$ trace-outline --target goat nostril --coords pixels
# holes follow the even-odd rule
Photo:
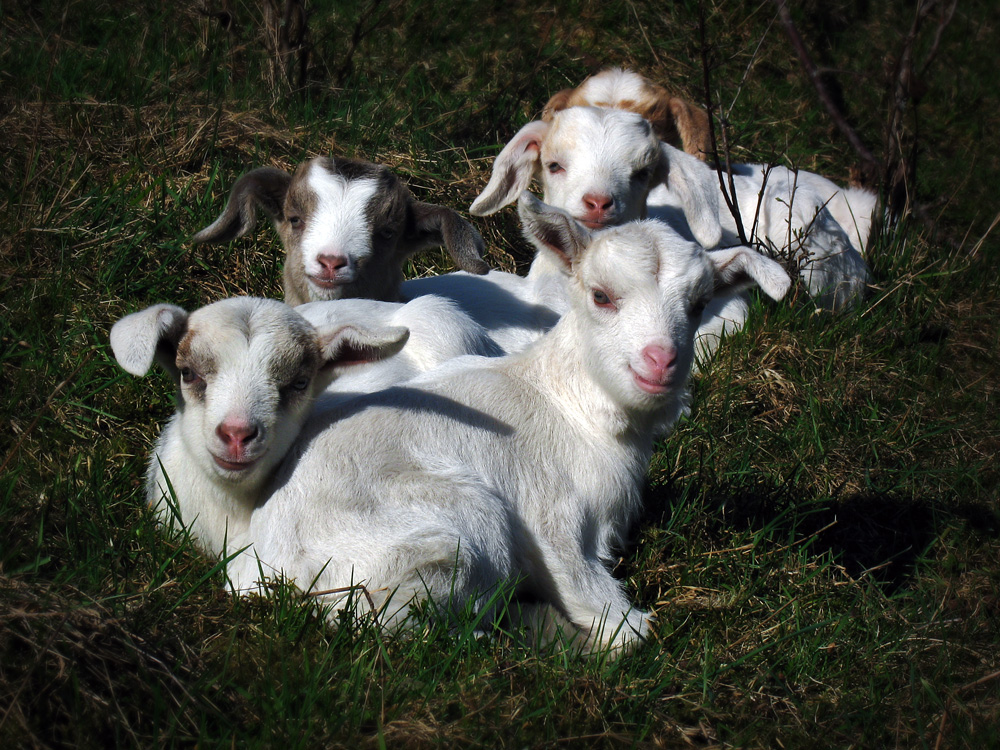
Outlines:
[[[319,255],[317,259],[321,266],[328,271],[334,272],[349,265],[346,257],[342,255],[337,254],[335,255]]]
[[[257,426],[241,422],[224,422],[217,426],[216,432],[220,439],[228,446],[232,448],[238,448],[255,439],[258,435],[259,431]]]
[[[643,357],[654,371],[660,374],[666,373],[675,363],[677,356],[676,350],[672,348],[665,348],[661,346],[651,346],[646,347],[643,351]]]
[[[584,204],[589,211],[601,212],[609,210],[614,206],[614,201],[611,196],[603,194],[591,194],[589,193],[584,195],[582,199]]]

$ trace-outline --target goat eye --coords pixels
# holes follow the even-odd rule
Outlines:
[[[592,297],[595,304],[599,307],[607,309],[614,309],[615,305],[608,294],[602,290],[598,289],[592,289]]]
[[[634,180],[641,182],[646,182],[649,178],[652,170],[648,167],[644,168],[638,169],[634,172],[632,176]]]
[[[557,162],[550,162],[547,166],[548,171],[553,174],[557,174],[565,171],[563,167]]]
[[[701,315],[707,306],[709,300],[706,298],[702,298],[691,303],[689,315],[693,317]]]
[[[309,386],[310,382],[310,378],[306,376],[302,376],[293,381],[290,385],[293,390],[298,391],[304,391]]]
[[[303,220],[298,216],[291,216],[287,218],[289,223],[293,229],[300,229],[303,225]]]
[[[390,227],[386,227],[379,231],[379,236],[384,239],[391,239],[395,234],[395,230]]]
[[[180,370],[181,379],[186,384],[192,384],[201,379],[200,375],[195,371],[189,367],[182,367]]]

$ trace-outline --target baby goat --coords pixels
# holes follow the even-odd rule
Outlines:
[[[733,166],[736,197],[748,241],[761,243],[773,253],[787,252],[799,261],[802,277],[811,296],[824,308],[835,310],[850,305],[865,294],[870,276],[862,256],[867,243],[878,198],[873,192],[859,188],[843,188],[819,174],[777,166],[742,164]],[[556,93],[544,108],[548,118],[571,106],[609,107],[635,112],[647,118],[656,129],[665,111],[670,111],[673,100],[666,91],[635,72],[612,67],[592,76],[577,88]],[[682,213],[686,213],[685,196],[668,187],[655,187],[648,199],[649,216],[675,222],[683,220]],[[578,144],[566,168],[584,172],[587,179],[594,179],[587,155],[600,146],[591,142]],[[716,201],[725,245],[739,242],[736,220],[723,201]],[[704,164],[699,174],[696,170],[689,177],[719,187],[719,179],[713,167]]]
[[[412,597],[464,601],[485,595],[503,579],[513,578],[578,629],[589,650],[637,645],[647,633],[649,614],[634,608],[608,566],[637,515],[656,428],[680,414],[694,352],[694,336],[701,310],[715,293],[757,282],[776,298],[788,288],[788,277],[777,263],[741,246],[712,256],[662,222],[637,222],[593,234],[560,210],[543,205],[527,193],[520,200],[521,220],[532,243],[568,276],[569,310],[548,334],[523,353],[503,358],[460,358],[399,387],[356,398],[307,423],[290,459],[276,475],[273,494],[253,514],[247,536],[254,550],[230,561],[228,573],[235,589],[254,588],[262,570],[279,572],[303,586],[323,592],[327,604],[344,606],[344,588],[363,584],[394,622],[404,621]]]
[[[489,215],[515,200],[536,176],[540,179],[545,202],[563,209],[592,230],[646,217],[646,198],[653,186],[666,184],[679,199],[683,218],[680,225],[705,247],[713,247],[721,240],[717,187],[698,178],[706,166],[693,157],[660,142],[642,116],[625,110],[576,107],[553,113],[551,122],[532,122],[522,128],[496,158],[490,182],[469,209],[475,215]],[[568,307],[566,279],[559,262],[544,253],[537,255],[526,278],[494,271],[478,280],[459,273],[406,281],[401,290],[406,298],[432,293],[456,300],[463,310],[480,322],[507,351],[517,351],[550,327]],[[715,300],[706,313],[706,334],[715,331],[717,315],[728,313],[726,300]],[[740,321],[745,315],[745,307],[740,307]]]
[[[175,305],[159,304],[124,317],[113,326],[109,339],[116,358],[125,371],[138,376],[146,374],[155,360],[170,373],[177,385],[177,411],[162,432],[151,455],[147,476],[147,501],[166,524],[176,517],[189,529],[200,549],[213,556],[234,548],[247,528],[252,511],[273,472],[297,436],[315,398],[334,378],[358,364],[391,356],[407,343],[407,328],[386,326],[373,331],[343,323],[315,328],[286,304],[266,299],[236,298],[213,303],[190,314]]]
[[[388,168],[368,162],[336,157],[317,157],[300,165],[294,175],[268,166],[250,171],[236,182],[224,211],[215,222],[192,237],[195,243],[226,242],[248,233],[255,225],[258,206],[273,222],[285,247],[284,288],[286,302],[292,305],[318,300],[359,297],[390,301],[399,300],[399,286],[403,279],[402,265],[407,257],[428,247],[444,245],[460,268],[474,274],[486,274],[488,267],[481,257],[485,244],[476,229],[450,209],[414,200],[406,186]]]

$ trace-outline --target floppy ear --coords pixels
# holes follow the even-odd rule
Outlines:
[[[518,207],[523,232],[526,239],[536,246],[540,252],[548,252],[560,260],[568,273],[590,245],[592,236],[589,230],[580,224],[565,211],[542,202],[526,190],[520,197]]]
[[[188,313],[180,307],[167,304],[158,304],[129,315],[116,322],[110,331],[110,344],[116,359],[122,368],[133,375],[141,376],[147,373],[155,361],[176,377],[176,358],[177,346],[187,329]]]
[[[485,244],[479,232],[468,222],[451,209],[417,201],[413,201],[410,205],[412,217],[412,228],[404,239],[406,254],[411,254],[429,247],[444,246],[458,267],[465,271],[478,275],[486,274],[490,269],[482,257],[485,249]]]
[[[715,281],[715,296],[735,293],[756,284],[772,299],[779,300],[784,297],[791,285],[791,280],[785,270],[778,262],[744,246],[708,252],[709,258],[713,266]]]
[[[227,204],[223,212],[216,221],[193,236],[192,243],[216,243],[227,242],[242,236],[254,228],[256,221],[256,208],[260,208],[274,221],[282,220],[285,196],[292,179],[291,175],[284,171],[268,167],[263,167],[251,171],[242,176],[233,187]]]
[[[673,126],[678,134],[684,151],[703,161],[707,159],[711,146],[709,118],[707,111],[698,106],[687,101],[676,97],[671,97],[669,107],[673,122]]]
[[[549,129],[549,124],[541,121],[534,121],[524,126],[504,148],[495,160],[491,179],[486,187],[470,207],[470,213],[479,216],[489,215],[515,201],[522,192],[528,187],[538,164],[541,144]]]
[[[636,109],[642,116],[651,122],[654,132],[659,139],[674,145],[678,145],[687,153],[704,160],[709,149],[709,122],[707,112],[698,106],[678,97],[673,96],[663,87],[644,79],[644,105]]]
[[[568,88],[560,91],[553,95],[543,108],[541,120],[546,123],[551,122],[552,118],[556,112],[563,110],[570,106],[570,99],[577,89]]]
[[[661,144],[661,163],[662,181],[680,201],[682,209],[695,239],[705,248],[715,247],[722,240],[722,230],[719,215],[719,189],[714,172],[705,164],[696,158],[666,144]]]
[[[382,360],[397,354],[405,345],[410,335],[409,328],[397,326],[383,326],[372,328],[352,324],[333,327],[319,327],[318,333],[323,364],[320,371],[321,376],[327,380],[324,387],[346,368]]]

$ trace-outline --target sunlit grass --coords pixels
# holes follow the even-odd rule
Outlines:
[[[994,24],[989,3],[964,4],[944,39],[922,103],[921,211],[879,239],[868,253],[878,287],[864,307],[836,317],[816,313],[800,289],[781,305],[755,298],[750,323],[695,380],[693,413],[656,449],[643,520],[617,566],[636,603],[657,615],[650,643],[619,661],[530,648],[509,624],[483,633],[474,613],[423,618],[411,634],[382,632],[361,598],[332,628],[312,600],[278,584],[263,597],[232,598],[219,565],[200,556],[183,533],[160,529],[144,504],[142,481],[149,447],[174,406],[167,378],[126,376],[111,358],[106,332],[120,316],[160,300],[192,308],[230,294],[280,295],[281,251],[267,222],[229,246],[192,246],[187,238],[215,219],[238,175],[264,163],[289,169],[311,153],[338,153],[381,161],[395,168],[419,198],[465,210],[486,181],[497,148],[539,112],[547,97],[605,63],[633,65],[692,99],[703,95],[695,6],[572,2],[557,10],[517,2],[488,10],[476,3],[364,3],[312,8],[313,61],[306,90],[294,94],[275,84],[255,5],[236,0],[234,27],[225,28],[192,3],[175,8],[79,3],[21,5],[4,16],[3,178],[0,182],[0,391],[7,429],[0,432],[0,744],[7,746],[550,746],[990,746],[997,743],[1000,642],[997,374],[1000,307],[992,265],[998,149],[981,113],[998,108],[987,39]],[[819,107],[766,3],[745,8],[707,7],[713,84],[731,122],[737,159],[779,158],[846,182],[854,157]],[[845,4],[803,11],[802,32],[824,40],[825,65],[837,69],[852,122],[876,149],[882,139],[884,56],[897,50],[910,19],[898,9]],[[511,210],[476,222],[496,267],[523,271],[531,255]],[[452,270],[443,251],[413,258],[409,276]]]

